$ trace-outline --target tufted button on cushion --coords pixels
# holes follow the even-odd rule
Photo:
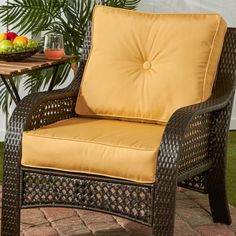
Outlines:
[[[147,61],[146,60],[143,64],[143,69],[146,70],[147,70],[151,69],[152,65],[151,62]]]
[[[163,124],[167,123],[172,114],[179,108],[205,101],[210,97],[222,48],[227,25],[222,17],[217,14],[153,14],[101,6],[96,6],[93,14],[92,45],[90,53],[85,69],[76,106],[76,113],[82,116],[91,117],[97,117],[145,122]]]

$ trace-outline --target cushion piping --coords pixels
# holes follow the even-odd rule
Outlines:
[[[100,145],[111,147],[117,147],[127,149],[137,150],[144,151],[155,151],[159,148],[155,149],[147,149],[131,147],[127,146],[123,146],[108,144],[97,142],[90,141],[84,140],[78,140],[63,138],[56,137],[46,136],[35,134],[31,134],[27,133],[27,135],[33,137],[37,137],[49,139],[62,140],[64,140],[72,142],[73,142],[90,143]]]
[[[211,50],[207,61],[207,65],[205,73],[203,82],[202,95],[202,102],[204,99],[204,94],[206,87],[206,79],[208,72],[210,62],[211,56],[212,58],[213,49],[215,44],[216,36],[218,35],[219,31],[219,27],[221,22],[221,18],[218,18],[218,22],[216,30],[211,44]]]
[[[93,175],[103,176],[116,179],[119,179],[131,181],[136,183],[151,184],[155,183],[155,179],[153,180],[147,180],[141,179],[143,180],[137,180],[130,178],[125,178],[120,176],[118,177],[114,175],[103,174],[95,172],[93,172]],[[23,162],[22,166],[35,168],[44,169],[49,169],[63,171],[75,173],[91,174],[91,172],[71,170],[59,168],[52,167],[48,167],[37,165],[26,165]]]

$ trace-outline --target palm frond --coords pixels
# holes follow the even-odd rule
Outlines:
[[[1,110],[5,113],[6,113],[8,106],[7,98],[8,94],[7,95],[7,90],[2,80],[0,78],[0,104]]]
[[[36,72],[32,72],[28,74],[27,74],[23,85],[25,90],[29,93],[34,93],[40,90],[45,79],[47,77],[45,71],[34,71]]]
[[[50,25],[60,13],[62,8],[64,4],[64,1],[58,0],[10,0],[8,5],[4,5],[0,6],[0,15],[1,21],[4,25],[8,25],[6,24],[12,25],[13,29],[17,29],[19,33],[24,34],[31,32],[38,33],[45,29],[49,27]]]
[[[11,98],[10,94],[6,88],[6,87],[1,78],[0,79],[0,107],[3,112],[6,113],[8,112],[8,108],[12,105],[13,101],[12,96]],[[21,81],[22,77],[21,76],[17,76],[13,78],[14,82],[16,86],[16,88],[19,88]],[[8,81],[5,82],[9,83]],[[9,86],[11,87],[10,84]]]
[[[99,3],[99,4],[108,6],[122,8],[132,10],[136,9],[138,5],[141,0],[98,0],[97,3]]]
[[[75,55],[79,55],[79,51],[81,48],[83,44],[83,40],[87,27],[87,23],[92,13],[93,8],[95,4],[95,2],[91,1],[78,0],[76,1],[70,0],[64,5],[63,10],[63,14],[60,20],[61,20],[62,26],[66,33],[66,38],[68,35],[68,39],[66,41],[70,42],[70,47],[68,44],[68,48],[72,49],[72,54]]]
[[[25,90],[29,93],[34,93],[46,88],[48,88],[50,81],[51,83],[51,79],[53,72],[53,68],[49,68],[41,71],[37,71],[29,73],[26,77],[23,84]],[[58,70],[56,79],[54,82],[54,87],[62,85],[68,77],[69,74],[71,69],[71,64],[69,63],[60,66]]]
[[[67,79],[71,69],[71,64],[69,63],[66,64],[59,67],[56,79],[54,83],[54,87],[55,87],[63,85],[66,80]]]

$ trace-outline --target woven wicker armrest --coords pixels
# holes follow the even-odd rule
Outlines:
[[[69,118],[75,116],[74,108],[76,100],[76,96],[74,92],[70,90],[64,89],[62,90],[53,91],[49,92],[42,92],[29,95],[24,98],[17,106],[13,113],[9,123],[7,129],[5,144],[5,164],[9,165],[9,169],[12,165],[12,167],[15,171],[19,162],[21,158],[21,144],[23,132],[29,130],[36,129],[55,122],[60,120]]]
[[[72,82],[67,88],[53,91],[44,92],[40,92],[28,95],[22,99],[22,100],[17,106],[13,113],[7,128],[7,135],[6,142],[9,138],[8,135],[17,135],[20,140],[23,131],[35,129],[48,125],[57,121],[70,118],[75,116],[75,105],[78,92],[83,73],[85,63],[81,62],[78,73],[75,78]]]
[[[18,105],[13,113],[8,126],[7,132],[13,132],[19,134],[24,131],[29,130],[36,129],[55,122],[60,120],[69,118],[75,115],[74,112],[75,103],[76,99],[76,95],[74,91],[65,89],[58,90],[47,92],[41,92],[29,95],[24,98]]]
[[[230,224],[230,217],[226,198],[225,181],[225,170],[226,166],[225,162],[227,142],[227,137],[230,120],[235,85],[233,77],[225,78],[226,74],[223,79],[218,82],[213,94],[207,101],[197,104],[181,108],[174,113],[168,123],[161,142],[157,166],[157,172],[155,186],[155,197],[154,201],[156,213],[162,212],[161,217],[165,216],[174,215],[175,207],[169,208],[164,213],[159,203],[167,206],[170,202],[175,206],[175,199],[172,195],[176,193],[176,185],[181,183],[181,187],[183,182],[205,172],[208,174],[206,178],[210,185],[206,182],[204,183],[202,192],[209,193],[209,197],[214,220],[216,222],[222,222],[223,217],[225,223]],[[217,193],[217,197],[214,197],[216,192],[214,186],[221,186]],[[154,220],[154,225],[160,227],[158,220]],[[218,202],[219,199],[222,199],[223,204]]]
[[[47,125],[51,124],[60,120],[67,119],[76,116],[75,112],[75,108],[76,100],[79,88],[83,73],[85,63],[81,62],[77,76],[67,88],[53,91],[36,93],[29,95],[22,99],[14,111],[10,120],[8,124],[5,143],[4,168],[4,172],[10,172],[19,175],[19,168],[21,156],[21,148],[22,136],[24,131],[36,129]]]
[[[235,85],[232,79],[227,79],[225,78],[219,81],[224,81],[224,83],[219,82],[212,95],[207,101],[178,109],[172,116],[168,123],[164,133],[160,147],[157,170],[157,179],[161,176],[169,176],[170,172],[180,181],[186,177],[190,171],[192,176],[194,170],[199,173],[198,164],[208,160],[209,154],[209,141],[214,142],[216,136],[220,136],[224,129],[228,130],[231,111],[231,104],[233,100]]]

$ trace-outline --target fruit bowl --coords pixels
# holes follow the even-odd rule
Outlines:
[[[9,52],[0,53],[0,60],[9,61],[18,61],[23,60],[34,55],[35,54],[39,51],[39,48],[32,48],[34,49],[23,50],[25,51]]]

